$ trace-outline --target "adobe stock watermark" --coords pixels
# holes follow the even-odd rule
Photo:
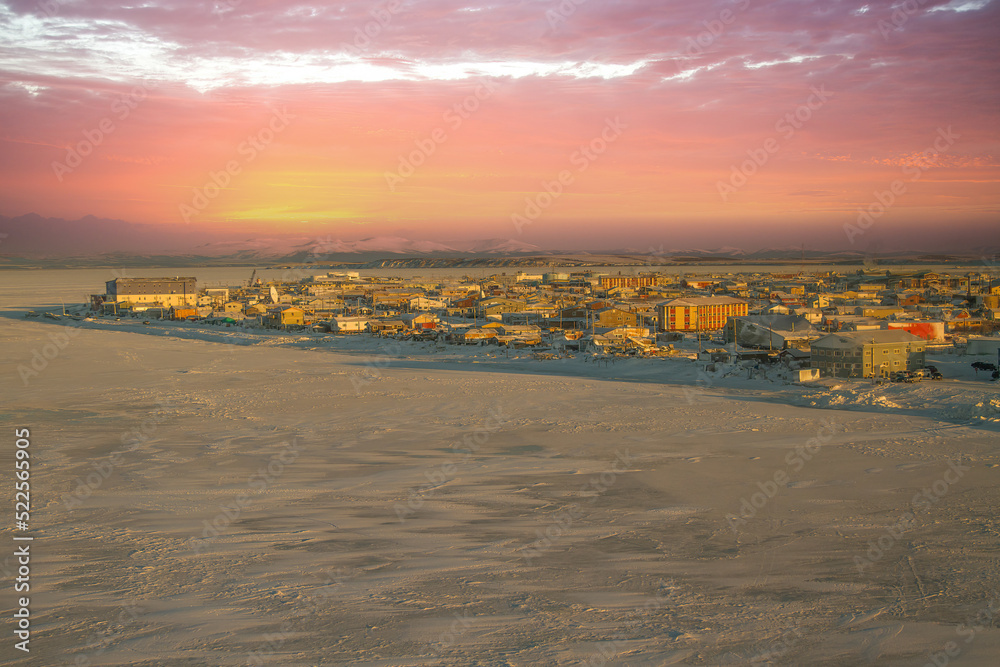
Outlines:
[[[708,374],[704,368],[699,367],[696,376],[694,387],[685,385],[682,389],[685,399],[688,405],[693,405],[697,402],[707,402],[720,400],[719,396],[714,396],[706,393],[706,390],[714,386],[714,379]]]
[[[534,559],[540,557],[553,549],[557,541],[570,530],[575,523],[587,515],[578,502],[572,504],[548,517],[545,529],[536,529],[536,540],[516,550],[529,566]],[[587,484],[580,488],[580,497],[589,497],[588,505],[593,503],[616,483],[618,475],[624,473],[624,469],[618,469],[619,462],[628,467],[632,461],[629,453],[626,449],[624,452],[616,451],[615,459],[607,470],[589,479]]]
[[[222,18],[223,17],[237,8],[242,4],[242,0],[216,0],[213,5],[211,12],[214,15],[218,18]]]
[[[1000,261],[996,255],[988,257],[981,254],[980,259],[985,269],[985,273],[992,279],[1000,277]]]
[[[454,646],[460,637],[468,631],[474,622],[474,618],[467,609],[463,609],[461,613],[456,612],[453,614],[454,620],[452,620],[447,630],[442,631],[438,636],[436,641],[430,644],[432,655],[436,657],[440,656],[443,651]]]
[[[619,655],[625,648],[622,644],[629,640],[628,633],[643,623],[644,617],[652,611],[658,610],[674,602],[680,587],[671,579],[664,582],[661,578],[658,582],[659,587],[655,595],[647,600],[642,606],[632,610],[625,616],[627,620],[614,635],[604,642],[600,643],[598,649],[581,663],[588,667],[603,667]],[[670,591],[665,595],[665,590]]]
[[[525,206],[521,213],[512,213],[510,217],[513,225],[519,234],[523,234],[523,228],[531,224],[562,195],[564,188],[574,184],[576,176],[568,168],[559,172],[556,178],[551,181],[541,181],[542,191],[532,197],[525,197]],[[627,125],[617,116],[613,119],[605,119],[605,124],[599,134],[570,155],[569,161],[576,169],[576,174],[581,174],[587,170],[591,164],[607,151],[610,145],[619,139]]]
[[[988,629],[994,629],[993,623],[998,611],[1000,611],[1000,603],[995,593],[990,601],[973,616],[968,618],[956,627],[956,634],[965,641],[960,642],[953,640],[946,642],[942,649],[929,654],[926,661],[920,667],[945,667],[961,656],[963,649],[973,642],[979,633]]]
[[[545,13],[546,20],[551,30],[555,30],[575,13],[579,7],[589,0],[560,0],[555,9],[548,9]]]
[[[67,0],[39,0],[35,3],[35,7],[43,14],[47,17],[50,18],[54,17],[58,12],[59,7],[67,2]]]
[[[875,201],[864,208],[860,208],[855,223],[845,223],[843,228],[850,243],[854,244],[857,237],[861,236],[896,203],[897,199],[907,193],[908,189],[903,179],[895,179],[886,190],[873,192]],[[953,131],[950,124],[947,129],[938,128],[934,141],[915,158],[903,167],[902,171],[909,182],[917,182],[926,171],[938,165],[939,156],[949,150],[961,136]]]
[[[342,42],[339,47],[344,53],[357,57],[362,56],[364,51],[372,44],[372,40],[376,39],[388,26],[394,16],[403,10],[403,0],[390,0],[382,6],[378,6],[368,12],[375,20],[366,22],[363,26],[355,27],[351,43]]]
[[[124,449],[114,451],[101,461],[92,463],[93,472],[85,477],[78,477],[75,481],[76,486],[70,494],[64,494],[62,498],[65,507],[70,510],[78,507],[87,499],[109,478],[116,468],[124,463],[124,454],[133,451],[148,440],[156,431],[161,423],[167,420],[177,408],[167,399],[161,399],[155,403],[164,411],[173,411],[166,414],[157,413],[142,421],[140,425],[122,433],[119,440]]]
[[[383,369],[387,368],[390,364],[402,351],[402,344],[394,339],[392,342],[383,344],[381,353],[372,358],[365,361],[365,370],[351,375],[350,380],[356,396],[360,396],[362,388],[381,378]]]
[[[384,175],[387,186],[391,192],[396,192],[397,186],[401,185],[410,177],[435,153],[439,145],[445,143],[449,138],[448,131],[442,127],[436,127],[425,137],[414,141],[415,149],[404,155],[399,155],[397,168],[394,172],[386,171]],[[468,118],[481,108],[481,103],[489,99],[497,89],[497,81],[486,78],[479,78],[479,84],[472,93],[464,98],[461,102],[457,102],[442,115],[443,121],[448,124],[452,132],[457,131]]]
[[[798,644],[804,638],[803,629],[795,624],[781,632],[778,639],[770,644],[767,649],[751,656],[748,661],[751,667],[762,667],[775,664]]]
[[[209,171],[208,179],[202,187],[192,189],[191,204],[183,203],[179,204],[179,212],[185,223],[189,224],[192,218],[207,208],[211,202],[231,183],[233,178],[241,173],[244,167],[250,163],[274,141],[278,135],[288,127],[289,121],[296,118],[283,108],[279,111],[275,110],[265,126],[253,134],[249,135],[237,146],[237,153],[243,157],[242,161],[235,159],[229,160],[221,171]]]
[[[434,494],[437,488],[455,476],[461,466],[469,463],[475,453],[479,451],[492,435],[502,429],[510,419],[499,405],[488,411],[484,424],[463,435],[460,441],[453,442],[449,448],[456,454],[465,454],[459,461],[449,459],[432,470],[425,471],[424,475],[428,482],[420,486],[410,489],[406,504],[395,504],[394,509],[398,522],[403,523],[412,515],[422,508],[426,501],[425,498]]]
[[[337,568],[332,578],[329,572],[324,572],[325,580],[316,596],[298,596],[290,606],[288,616],[280,625],[277,632],[263,634],[264,646],[249,653],[248,662],[252,665],[265,665],[265,657],[274,655],[288,643],[296,633],[301,632],[303,623],[310,617],[329,607],[320,605],[333,597],[339,587],[346,581],[355,577],[357,573],[348,573],[342,568]]]
[[[877,23],[878,29],[884,40],[888,41],[891,34],[901,29],[909,20],[913,16],[918,12],[920,8],[927,4],[927,0],[905,0],[901,3],[892,5],[893,11],[890,17],[890,22],[880,18]]]
[[[965,640],[960,643],[956,641],[948,641],[942,649],[929,655],[928,660],[922,667],[945,667],[960,656],[964,648],[975,640],[978,634],[988,629],[994,629],[994,621],[1000,608],[1000,598],[995,592],[990,601],[973,616],[969,617],[956,627],[956,634]]]
[[[750,6],[750,0],[737,0],[733,9],[726,8],[720,11],[716,19],[701,21],[705,29],[693,37],[688,37],[685,42],[685,46],[681,53],[689,58],[701,55],[720,37],[724,34],[726,28],[736,21],[737,13],[744,11]]]
[[[64,331],[56,333],[49,333],[47,336],[50,341],[39,348],[33,348],[30,361],[26,364],[22,363],[17,366],[17,371],[24,387],[28,387],[31,379],[38,376],[48,368],[49,364],[57,358],[69,345],[72,339],[79,335],[79,328],[83,322],[74,321],[73,324],[63,324]]]
[[[972,467],[949,461],[949,466],[938,479],[929,486],[922,489],[911,498],[910,504],[913,509],[906,511],[875,540],[869,540],[867,544],[868,548],[864,555],[854,555],[854,562],[859,574],[863,575],[865,570],[880,560],[890,551],[906,532],[916,525],[916,508],[929,511],[947,494],[951,487],[959,482]]]
[[[739,513],[726,515],[726,520],[734,534],[738,533],[740,527],[744,526],[777,495],[781,487],[786,487],[790,480],[788,469],[795,473],[800,472],[821,450],[823,446],[829,442],[837,432],[846,432],[846,428],[836,422],[821,419],[822,425],[815,437],[811,438],[803,445],[799,445],[785,456],[785,467],[777,469],[770,478],[756,483],[760,490],[749,497],[741,498]]]
[[[252,498],[251,494],[267,490],[280,478],[286,467],[296,461],[300,453],[296,437],[290,442],[281,442],[282,450],[271,457],[268,462],[248,477],[247,482],[250,490],[235,497],[230,504],[221,506],[219,512],[210,520],[203,520],[204,526],[201,537],[190,537],[187,542],[196,555],[208,550],[219,536],[230,528],[250,503]]]
[[[336,241],[332,239],[332,236],[328,235],[324,238],[317,238],[314,246],[309,251],[309,262],[314,263],[319,263],[332,260],[332,254],[340,247]],[[302,281],[313,276],[312,272],[316,267],[307,266],[284,269],[278,282],[285,282]]]
[[[69,147],[62,162],[52,161],[51,166],[58,182],[63,182],[64,177],[83,164],[85,158],[94,153],[95,149],[103,144],[106,138],[116,131],[118,125],[115,123],[125,121],[129,116],[142,102],[148,98],[150,92],[156,88],[158,84],[154,82],[148,82],[133,87],[128,94],[121,95],[114,100],[110,107],[111,115],[103,117],[92,129],[87,129],[82,132],[84,138]]]
[[[662,266],[667,263],[667,252],[661,242],[659,248],[655,248],[650,245],[644,258],[642,265],[646,267]]]
[[[833,95],[823,84],[818,87],[814,86],[810,88],[811,93],[804,102],[792,111],[785,114],[775,122],[774,129],[780,136],[766,138],[760,148],[746,150],[748,158],[739,164],[731,164],[731,173],[728,181],[717,181],[716,188],[723,202],[728,202],[730,196],[746,185],[750,178],[766,165],[772,156],[782,148],[781,139],[788,141],[812,118],[814,113],[823,107]]]
[[[136,623],[145,610],[134,601],[126,603],[116,618],[117,625],[112,625],[99,634],[93,632],[84,648],[88,652],[77,655],[70,664],[74,667],[88,667],[103,664],[100,659],[111,644],[122,637],[127,627]]]

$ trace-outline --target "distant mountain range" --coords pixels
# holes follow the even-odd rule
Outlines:
[[[575,250],[551,250],[513,239],[498,238],[469,241],[440,242],[413,240],[396,236],[377,236],[354,241],[300,236],[234,239],[203,235],[194,239],[194,230],[130,223],[125,221],[88,216],[74,221],[31,214],[15,217],[0,216],[0,267],[37,266],[87,267],[92,266],[224,266],[307,265],[367,268],[382,267],[546,266],[551,265],[629,265],[692,264],[718,262],[733,263],[857,262],[866,258],[865,252],[805,250],[801,248],[770,248],[750,252],[734,247],[671,249],[661,247],[612,249],[598,253]],[[879,253],[879,263],[891,263],[900,261],[947,262],[974,260],[983,257],[983,252],[961,256],[911,252]]]
[[[538,246],[511,239],[490,239],[449,243],[413,240],[394,236],[371,237],[352,241],[301,236],[259,237],[242,239],[201,237],[193,240],[194,230],[137,224],[115,219],[105,219],[89,216],[76,220],[43,217],[32,213],[17,217],[0,217],[0,256],[42,259],[96,257],[135,253],[146,255],[155,247],[157,256],[186,256],[212,258],[231,258],[238,261],[264,260],[297,262],[378,255],[456,256],[540,254],[546,252]]]

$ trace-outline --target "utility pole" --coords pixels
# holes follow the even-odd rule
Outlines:
[[[699,358],[702,353],[701,328],[701,322],[697,308],[695,312],[696,324],[696,331],[698,340],[699,352]]]

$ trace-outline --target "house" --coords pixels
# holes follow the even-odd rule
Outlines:
[[[408,313],[400,316],[399,319],[403,321],[409,329],[431,329],[435,328],[439,321],[438,317],[432,314],[426,313]]]
[[[401,319],[397,318],[381,318],[369,321],[369,331],[374,334],[375,333],[388,334],[403,332],[407,327],[406,323]]]
[[[498,343],[507,345],[512,344],[538,345],[541,341],[541,329],[535,325],[512,325],[504,324],[496,328],[497,334],[496,339]]]
[[[369,330],[371,318],[355,316],[339,316],[330,319],[330,328],[332,333],[359,333]]]
[[[521,312],[501,313],[501,323],[505,324],[534,325],[539,325],[548,319],[546,313],[533,311],[525,311]]]
[[[657,304],[658,326],[660,331],[696,331],[720,329],[725,327],[730,317],[744,316],[748,314],[748,301],[726,296],[713,296],[711,297],[691,297],[674,299]]]
[[[893,306],[865,306],[856,308],[855,314],[859,316],[880,319],[885,319],[905,313],[904,309]]]
[[[650,331],[648,327],[632,326],[619,326],[621,327],[603,328],[594,331],[607,338],[622,340],[629,338],[645,338],[650,336]]]
[[[404,289],[387,289],[372,293],[372,302],[373,308],[378,308],[381,306],[385,308],[392,308],[400,310],[409,305],[410,300],[422,295],[412,290]]]
[[[607,307],[591,312],[591,325],[598,327],[609,327],[632,326],[638,325],[638,317],[636,313],[627,311],[614,307]]]
[[[502,324],[497,328],[501,335],[512,336],[519,336],[533,339],[539,337],[541,333],[541,329],[536,325]]]
[[[583,336],[579,341],[579,348],[581,352],[596,353],[604,353],[621,344],[621,339],[615,339],[599,334]]]
[[[304,326],[305,322],[305,310],[296,306],[284,305],[268,308],[265,318],[265,324],[272,327],[283,328],[291,326]]]
[[[508,312],[522,312],[528,307],[525,302],[516,300],[496,297],[483,299],[476,304],[476,308],[477,314],[481,317],[493,315],[498,316]]]
[[[229,288],[205,288],[203,296],[208,297],[209,301],[208,305],[212,305],[216,308],[229,300]]]
[[[442,310],[447,308],[448,304],[444,300],[422,296],[411,297],[408,303],[408,307],[410,311]]]
[[[811,366],[820,370],[821,377],[884,377],[894,372],[919,369],[926,365],[925,354],[926,341],[906,331],[894,330],[876,330],[830,334],[812,342]]]
[[[820,324],[823,319],[823,311],[817,308],[805,307],[796,307],[791,314],[802,317],[811,324]]]
[[[178,277],[176,278],[118,278],[106,282],[106,302],[113,302],[119,304],[157,306],[167,308],[175,306],[198,306],[197,280],[193,277]]]
[[[457,332],[455,335],[456,339],[465,343],[481,343],[485,341],[495,341],[497,334],[497,328],[469,328],[462,332]]]

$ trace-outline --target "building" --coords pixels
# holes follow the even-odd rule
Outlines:
[[[821,377],[885,377],[894,372],[919,369],[925,366],[925,340],[908,332],[899,330],[879,330],[873,331],[838,333],[825,336],[811,343],[811,366],[820,370]]]
[[[592,312],[590,318],[592,326],[603,327],[637,326],[640,322],[637,313],[627,311],[614,307],[607,307]]]
[[[404,322],[409,329],[424,329],[426,330],[433,329],[438,325],[439,317],[429,313],[408,313],[400,316],[400,320]]]
[[[699,331],[724,329],[730,317],[744,317],[748,315],[748,301],[726,296],[713,296],[711,297],[689,297],[675,299],[657,304],[658,324],[658,331]]]
[[[944,343],[944,321],[891,321],[887,323],[887,328],[891,330],[902,330],[907,331],[927,341],[937,343]]]
[[[708,290],[715,286],[720,281],[709,279],[705,280],[689,279],[685,279],[680,282],[682,286],[692,290]]]
[[[465,343],[480,343],[486,341],[496,341],[497,329],[481,327],[482,328],[470,328],[463,331],[456,332],[455,338]]]
[[[366,317],[359,317],[340,316],[332,318],[329,322],[331,331],[335,333],[360,333],[368,330],[370,325],[370,319]]]
[[[500,315],[511,312],[522,312],[527,309],[527,304],[523,301],[501,298],[487,298],[478,302],[476,306],[476,310],[479,316],[482,317],[493,315]]]
[[[422,296],[411,297],[408,303],[408,307],[410,311],[442,310],[447,308],[448,304],[444,300]]]
[[[799,347],[808,348],[810,341],[822,337],[822,333],[812,326],[805,318],[793,315],[772,315],[753,315],[745,317],[735,317],[730,320],[731,326],[725,328],[725,339],[728,343],[734,340],[741,346],[782,350],[791,347]]]
[[[265,325],[282,328],[290,326],[304,326],[305,322],[305,311],[301,308],[295,306],[284,305],[268,308]]]
[[[658,276],[654,275],[603,275],[599,277],[599,285],[601,289],[622,288],[635,288],[654,286],[658,284]]]
[[[203,305],[212,305],[216,307],[229,301],[229,288],[206,288],[204,291],[204,295],[208,300],[208,304]]]
[[[136,306],[158,306],[166,308],[180,306],[198,306],[197,278],[191,277],[177,277],[175,278],[118,278],[106,282],[106,297],[105,301]]]
[[[397,318],[382,318],[378,319],[374,319],[369,322],[369,330],[371,333],[386,334],[394,334],[404,331],[407,327],[406,323],[402,320]]]
[[[996,337],[990,337],[970,336],[967,343],[966,354],[975,355],[996,355],[1000,360],[1000,338]]]

